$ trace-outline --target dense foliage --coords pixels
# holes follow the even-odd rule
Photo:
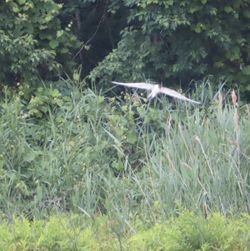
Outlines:
[[[230,80],[238,81],[244,90],[249,89],[250,61],[250,39],[249,35],[250,19],[250,4],[248,0],[230,1],[222,1],[216,2],[204,0],[199,0],[190,2],[182,0],[175,1],[171,0],[149,0],[133,1],[129,0],[124,2],[129,9],[128,24],[126,28],[122,30],[122,37],[118,45],[117,49],[113,50],[99,66],[93,70],[90,76],[92,78],[107,76],[111,78],[115,77],[123,80],[140,79],[144,80],[150,78],[160,81],[166,81],[171,84],[176,83],[181,83],[185,84],[194,79],[199,79],[207,75],[214,75],[218,77],[226,77]]]
[[[22,82],[32,82],[37,85],[36,80],[39,72],[43,78],[53,77],[58,71],[67,71],[68,67],[72,67],[74,61],[70,62],[71,58],[72,50],[77,47],[77,39],[70,33],[71,19],[63,28],[58,17],[62,5],[56,3],[52,0],[43,1],[37,0],[28,1],[26,0],[6,0],[1,2],[0,9],[0,62],[1,66],[0,79],[0,84],[16,84]],[[63,64],[64,68],[60,68]]]
[[[152,79],[156,81],[165,82],[171,85],[187,85],[192,79],[200,79],[209,75],[237,82],[243,91],[249,90],[250,60],[249,28],[250,24],[250,4],[248,0],[226,1],[215,2],[204,0],[197,0],[190,3],[183,0],[174,1],[170,0],[125,1],[109,0],[77,0],[73,1],[61,0],[38,1],[14,0],[3,1],[0,10],[0,61],[2,68],[0,75],[1,84],[16,83],[26,79],[30,81],[38,73],[44,78],[58,76],[61,64],[61,72],[72,72],[74,63],[80,63],[82,67],[81,74],[94,81],[101,80],[101,85],[105,79],[136,80]],[[81,43],[77,42],[76,37]]]

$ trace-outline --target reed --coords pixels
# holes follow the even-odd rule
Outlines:
[[[39,106],[24,104],[23,100],[17,96],[3,100],[0,105],[0,180],[0,205],[2,213],[10,217],[13,213],[24,214],[30,217],[47,215],[54,212],[71,211],[86,214],[89,218],[98,212],[119,220],[122,225],[127,225],[130,217],[139,215],[146,221],[157,221],[175,214],[182,207],[195,211],[201,211],[206,215],[213,211],[219,211],[226,215],[233,213],[249,212],[249,202],[250,123],[248,110],[231,102],[229,97],[224,97],[223,101],[217,102],[215,93],[209,85],[205,85],[197,91],[194,98],[201,97],[203,105],[199,106],[183,103],[169,103],[166,98],[161,97],[149,103],[139,95],[134,103],[134,96],[125,95],[125,99],[105,97],[88,90],[81,93],[74,87],[68,96],[60,95],[56,92]]]

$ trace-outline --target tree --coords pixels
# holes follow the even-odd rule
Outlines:
[[[58,17],[62,5],[56,3],[52,0],[41,1],[39,0],[6,0],[1,3],[0,10],[0,62],[1,66],[0,77],[1,84],[15,84],[18,82],[22,82],[34,80],[39,73],[45,78],[59,70],[63,64],[65,70],[71,66],[69,62],[71,58],[72,49],[78,46],[76,37],[72,35],[70,30],[71,22],[69,22],[65,28],[62,28],[61,23]]]
[[[220,1],[198,0],[193,1],[177,0],[127,0],[123,2],[129,10],[129,14],[127,20],[127,27],[122,30],[122,37],[118,45],[89,75],[90,79],[95,80],[104,76],[108,79],[131,80],[145,80],[145,78],[151,78],[160,82],[177,83],[187,83],[193,79],[199,79],[207,75],[211,75],[225,77],[230,80],[238,81],[246,89],[250,89],[249,81],[250,69],[250,33],[248,32],[250,27],[250,3],[248,0],[226,1]]]

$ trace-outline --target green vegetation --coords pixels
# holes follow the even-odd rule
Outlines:
[[[221,214],[212,214],[206,219],[200,216],[196,216],[189,212],[183,212],[178,217],[174,217],[165,222],[149,227],[144,227],[138,221],[132,225],[131,222],[125,228],[102,216],[98,216],[94,222],[87,218],[75,215],[63,215],[55,217],[50,217],[47,221],[39,220],[35,220],[31,222],[25,219],[18,219],[14,218],[11,224],[5,221],[0,226],[0,250],[22,250],[24,251],[35,250],[51,251],[60,250],[70,251],[83,250],[101,250],[105,251],[118,250],[138,250],[191,251],[195,250],[212,251],[220,250],[235,251],[247,251],[250,247],[250,230],[247,221],[250,218],[243,216],[238,219],[225,219]]]
[[[225,1],[196,0],[191,2],[180,0],[120,0],[3,0],[0,5],[0,220],[0,250],[22,251],[41,250],[100,250],[239,251],[250,251],[249,213],[250,209],[250,106],[245,102],[249,99],[250,51],[250,4],[249,0]],[[199,106],[161,96],[149,101],[142,93],[122,92],[125,88],[117,86],[111,89],[111,80],[126,81],[141,81],[146,79],[190,90],[186,95],[195,100],[202,102]]]
[[[210,75],[221,78],[225,77],[227,80],[236,81],[240,84],[242,90],[249,90],[250,58],[250,51],[249,42],[250,38],[248,33],[250,20],[250,4],[248,0],[244,0],[227,2],[216,2],[204,0],[200,0],[189,2],[182,0],[143,0],[137,1],[126,0],[125,4],[129,10],[127,20],[128,24],[121,32],[121,39],[116,47],[90,74],[91,79],[102,78],[106,77],[127,80],[143,80],[151,78],[156,81],[173,84],[180,83],[186,85],[193,79],[200,79],[205,76]]]
[[[142,80],[149,79],[173,85],[183,84],[186,88],[191,80],[200,80],[207,76],[228,80],[230,83],[236,81],[245,97],[249,94],[250,56],[249,38],[250,5],[248,0],[240,0],[228,2],[213,2],[205,0],[198,0],[188,3],[184,0],[143,0],[139,1],[129,0],[122,1],[112,0],[77,0],[73,1],[59,0],[40,1],[36,0],[5,0],[0,8],[0,62],[2,66],[0,77],[1,84],[12,84],[28,82],[34,84],[34,79],[37,74],[44,79],[55,79],[59,76],[71,75],[75,69],[76,65],[80,63],[82,66],[81,75],[93,81],[101,88],[107,79],[128,80]]]
[[[67,87],[68,93],[63,95],[58,89],[48,86],[37,90],[29,101],[22,96],[25,90],[11,97],[6,94],[5,101],[1,103],[0,118],[1,184],[1,208],[4,214],[23,213],[29,216],[41,216],[52,211],[72,211],[79,212],[79,207],[91,215],[97,212],[107,213],[115,217],[127,219],[132,216],[139,214],[146,219],[156,220],[158,214],[168,217],[174,213],[178,204],[192,210],[203,210],[205,214],[211,211],[220,211],[225,214],[249,211],[249,188],[250,122],[246,105],[239,110],[240,121],[236,127],[234,119],[235,109],[230,101],[226,101],[224,109],[213,97],[212,93],[203,96],[204,105],[210,98],[211,104],[208,109],[181,102],[169,104],[166,99],[157,99],[149,105],[142,96],[140,103],[133,101],[133,96],[127,94],[124,101],[114,97],[106,98],[87,89],[82,93],[76,88]],[[206,89],[211,88],[207,85],[196,94],[201,97]]]
[[[1,2],[0,11],[0,62],[1,66],[0,79],[0,85],[7,84],[11,85],[32,83],[37,86],[36,82],[39,72],[44,79],[53,76],[56,72],[65,71],[74,65],[74,61],[70,61],[73,49],[77,47],[77,38],[70,33],[72,23],[68,23],[67,27],[62,27],[61,22],[58,17],[62,5],[52,0],[43,1],[37,0],[26,1],[26,0],[7,0]],[[62,64],[64,67],[62,70]]]

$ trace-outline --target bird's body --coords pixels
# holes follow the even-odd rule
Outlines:
[[[155,97],[160,93],[162,93],[178,99],[194,103],[199,104],[199,102],[192,100],[188,98],[174,90],[170,89],[171,88],[162,87],[158,84],[151,84],[142,82],[132,83],[127,83],[112,81],[112,83],[119,85],[136,88],[140,89],[144,89],[150,91],[151,91],[149,95],[148,96],[150,99]]]
[[[158,84],[154,85],[153,84],[151,91],[152,92],[148,95],[148,99],[149,97],[150,99],[155,97],[159,94],[158,93],[162,92],[161,91],[160,87]]]

